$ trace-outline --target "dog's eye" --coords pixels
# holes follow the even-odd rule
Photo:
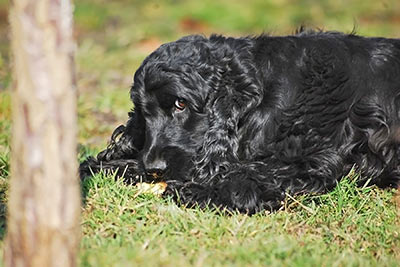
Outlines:
[[[174,104],[175,107],[177,112],[181,112],[182,111],[186,108],[186,104],[184,100],[182,99],[177,99]]]

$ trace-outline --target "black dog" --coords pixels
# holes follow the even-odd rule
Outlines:
[[[291,36],[279,37],[263,36],[252,38],[238,38],[191,36],[163,45],[145,59],[135,75],[131,95],[135,110],[130,113],[127,124],[116,129],[109,147],[95,158],[89,159],[81,165],[81,174],[86,176],[89,168],[97,172],[100,168],[116,170],[132,183],[142,180],[164,180],[168,186],[165,194],[177,196],[183,204],[213,205],[251,214],[264,209],[274,210],[280,207],[286,193],[293,194],[329,191],[354,165],[360,174],[358,182],[362,185],[369,182],[382,187],[399,187],[400,181],[400,39],[368,38],[332,32],[303,31]]]

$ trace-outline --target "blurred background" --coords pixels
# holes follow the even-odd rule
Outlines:
[[[235,0],[108,0],[75,0],[75,35],[77,43],[76,60],[79,97],[79,142],[95,152],[104,147],[113,129],[126,120],[128,111],[132,108],[129,97],[129,89],[132,82],[132,75],[145,57],[162,43],[172,41],[182,36],[195,33],[207,35],[214,33],[235,36],[267,34],[280,35],[292,34],[300,25],[319,29],[340,31],[349,33],[355,30],[359,35],[394,37],[400,37],[400,0]],[[0,0],[0,177],[2,167],[8,159],[9,144],[10,124],[10,89],[12,80],[10,66],[9,28],[7,15],[10,1]]]
[[[133,108],[129,98],[129,91],[134,73],[144,58],[161,44],[193,33],[207,35],[214,33],[235,36],[257,35],[262,34],[284,35],[291,34],[302,25],[316,29],[340,31],[347,33],[354,31],[361,35],[400,38],[400,0],[75,0],[76,71],[78,94],[79,149],[81,158],[104,149],[112,132],[117,126],[126,122],[128,111]],[[108,184],[107,179],[102,179],[103,185],[87,197],[83,217],[82,262],[96,262],[106,266],[110,262],[142,262],[146,266],[163,259],[182,262],[186,254],[200,266],[203,260],[213,255],[212,251],[202,250],[198,244],[202,244],[208,248],[221,247],[221,251],[216,252],[218,259],[228,265],[234,257],[246,263],[250,259],[274,259],[271,264],[287,257],[286,265],[296,264],[301,266],[316,265],[329,257],[328,267],[333,257],[338,260],[337,266],[365,266],[359,261],[378,266],[374,258],[387,258],[392,262],[392,255],[399,255],[398,236],[396,216],[393,206],[388,205],[391,194],[368,193],[358,196],[358,191],[349,191],[349,200],[340,196],[337,205],[324,205],[320,217],[311,216],[298,205],[299,212],[278,214],[270,220],[266,218],[244,224],[245,220],[233,218],[232,224],[223,218],[205,214],[205,220],[178,212],[162,204],[148,204],[131,189]],[[0,251],[5,231],[5,223],[10,154],[11,112],[11,97],[12,79],[9,37],[8,12],[11,0],[0,0]],[[230,234],[231,229],[245,229],[243,234]],[[264,256],[265,252],[259,253],[259,247],[271,252],[271,257]],[[320,202],[334,202],[329,195]],[[261,230],[267,229],[264,235],[253,236]],[[242,241],[246,236],[252,237],[250,243]],[[135,212],[125,207],[142,207]],[[204,227],[197,227],[196,223],[206,222]],[[365,203],[367,212],[359,212]],[[210,228],[215,230],[207,237]],[[201,242],[196,241],[201,238],[206,238]]]

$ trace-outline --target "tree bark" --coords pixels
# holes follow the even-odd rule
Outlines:
[[[13,124],[10,189],[8,211],[8,230],[5,247],[5,266],[76,266],[76,257],[79,245],[80,190],[77,174],[76,137],[76,92],[73,65],[73,57],[75,46],[72,36],[72,8],[69,0],[14,0],[10,13],[12,36],[12,49],[14,61]]]

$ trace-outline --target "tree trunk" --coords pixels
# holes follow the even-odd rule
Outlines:
[[[14,0],[10,13],[12,36],[12,47],[14,62],[13,123],[10,190],[8,210],[8,230],[5,247],[5,266],[76,266],[76,256],[79,244],[80,193],[77,172],[76,141],[76,89],[74,83],[73,59],[74,45],[72,37],[72,8],[69,0]]]

